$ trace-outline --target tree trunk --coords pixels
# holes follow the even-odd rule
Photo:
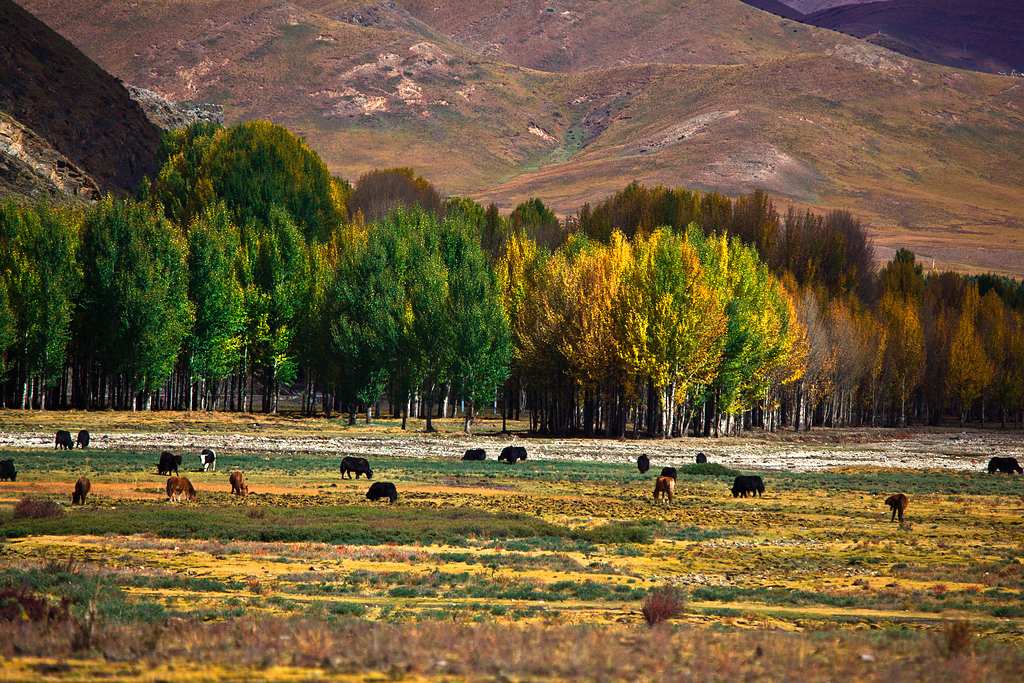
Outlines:
[[[470,434],[474,416],[474,402],[471,398],[464,412],[464,419],[463,430],[466,435]]]

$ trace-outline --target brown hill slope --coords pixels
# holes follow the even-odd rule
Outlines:
[[[150,123],[122,85],[58,34],[10,0],[0,0],[0,110],[20,125],[7,122],[12,142],[11,172],[19,178],[8,190],[31,186],[30,178],[44,179],[53,175],[52,189],[59,190],[66,185],[73,194],[92,186],[91,180],[80,177],[86,173],[102,191],[126,192],[134,190],[142,177],[155,170],[155,155],[160,137],[160,131]],[[66,168],[66,160],[75,168]]]
[[[640,7],[601,0],[539,3],[322,0],[163,0],[131,6],[94,0],[24,0],[32,8],[118,76],[174,99],[223,102],[229,120],[264,116],[294,128],[309,139],[336,172],[351,178],[376,165],[414,165],[445,190],[498,201],[505,208],[535,193],[566,213],[635,179],[740,192],[762,186],[799,204],[851,208],[870,219],[883,246],[912,246],[947,263],[1024,273],[1024,88],[1017,79],[958,71],[914,61],[855,39],[776,17],[734,0],[645,1]]]

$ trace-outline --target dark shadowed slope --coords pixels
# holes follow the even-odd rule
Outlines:
[[[1017,0],[891,0],[883,2],[838,7],[811,14],[807,20],[813,24],[863,38],[910,56],[948,65],[993,72],[1024,71],[1024,5]]]
[[[744,0],[745,3],[752,6],[782,17],[802,21],[805,19],[803,13],[781,0]]]
[[[63,157],[76,167],[75,173],[84,172],[104,191],[127,192],[134,190],[143,176],[154,171],[160,132],[131,98],[124,86],[62,37],[10,0],[0,0],[0,111],[19,123],[17,136],[20,141],[31,136],[22,130],[29,129],[36,140],[44,140],[58,154],[48,153],[54,160]],[[63,162],[57,161],[54,166],[59,175]],[[23,167],[17,175],[25,176]]]
[[[743,0],[748,4],[784,17],[862,38],[914,58],[946,65],[997,73],[1024,71],[1024,4],[1019,0],[887,0],[876,2],[858,2],[854,0],[840,4],[833,1],[789,0]]]

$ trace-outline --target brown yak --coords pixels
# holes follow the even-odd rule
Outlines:
[[[246,496],[249,491],[244,475],[240,470],[235,470],[230,473],[229,478],[233,495]]]
[[[83,476],[78,479],[75,485],[72,497],[72,506],[77,504],[84,505],[86,502],[86,498],[91,489],[91,483],[89,479]]]
[[[189,501],[195,500],[196,494],[195,490],[190,480],[186,477],[172,476],[167,480],[166,491],[169,501],[174,502],[178,502],[182,500]]]
[[[659,476],[656,480],[654,491],[654,500],[658,501],[659,497],[665,500],[671,505],[673,497],[676,480],[669,476]]]
[[[889,496],[885,501],[885,504],[890,507],[892,514],[891,521],[896,521],[897,515],[901,525],[904,521],[904,514],[908,504],[908,498],[904,493],[900,493]]]

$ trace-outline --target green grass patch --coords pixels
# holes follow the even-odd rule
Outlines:
[[[12,538],[36,535],[56,535],[151,534],[172,538],[232,540],[272,542],[323,542],[336,544],[431,543],[464,544],[465,538],[496,539],[573,537],[573,531],[527,515],[509,514],[499,515],[469,508],[448,508],[440,509],[366,505],[301,507],[297,508],[261,507],[262,515],[257,520],[248,515],[249,508],[221,506],[194,507],[139,503],[107,508],[84,509],[60,519],[14,519],[9,513],[0,517],[0,536]]]

